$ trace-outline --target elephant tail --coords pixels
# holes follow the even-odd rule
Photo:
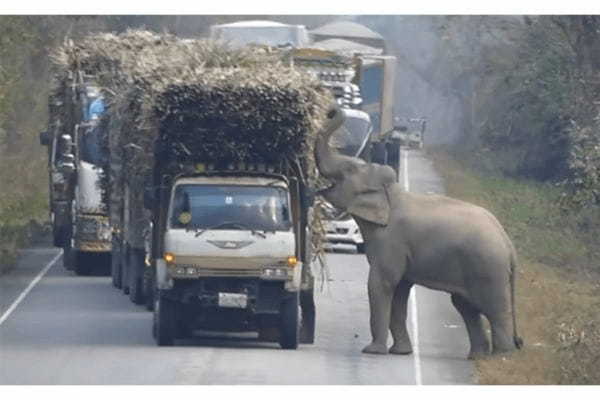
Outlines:
[[[517,270],[517,265],[516,253],[513,248],[510,261],[510,275],[511,297],[511,301],[513,321],[513,337],[516,348],[520,349],[524,346],[524,342],[522,338],[518,336],[517,332],[516,317],[516,312],[515,295],[516,285],[515,278]]]

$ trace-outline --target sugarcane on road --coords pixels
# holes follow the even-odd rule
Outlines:
[[[451,305],[447,294],[418,287],[411,297],[408,323],[416,353],[408,356],[391,355],[381,356],[361,354],[361,350],[370,340],[367,284],[368,265],[365,256],[352,253],[328,253],[330,276],[322,292],[317,290],[317,332],[315,345],[301,345],[297,351],[281,350],[276,343],[259,342],[251,335],[202,335],[179,343],[174,347],[156,347],[151,334],[152,314],[129,302],[128,298],[112,287],[108,277],[76,277],[62,268],[59,251],[53,248],[36,247],[23,252],[18,267],[0,279],[0,384],[457,384],[472,383],[472,365],[466,358],[468,343],[463,321]],[[404,170],[399,180],[415,192],[442,192],[442,186],[430,164],[419,151],[405,151],[402,158]]]

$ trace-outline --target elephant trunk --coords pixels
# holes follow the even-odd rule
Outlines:
[[[327,119],[322,129],[318,132],[316,140],[314,153],[317,166],[321,174],[328,178],[332,178],[340,174],[340,169],[338,159],[342,156],[330,147],[329,142],[332,135],[344,122],[344,115],[340,108],[336,106],[332,106],[327,113]]]

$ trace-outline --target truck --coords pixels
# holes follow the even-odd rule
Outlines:
[[[157,142],[152,184],[146,191],[145,206],[152,212],[151,259],[155,269],[157,294],[154,298],[154,335],[158,345],[172,345],[175,339],[187,336],[195,329],[230,331],[257,331],[261,339],[276,338],[283,349],[296,349],[300,341],[298,306],[302,305],[305,334],[304,342],[313,343],[315,324],[313,286],[309,272],[311,261],[311,212],[313,200],[310,190],[299,169],[290,166],[244,163],[229,165],[215,165],[209,160],[195,160],[188,166],[168,151],[169,143]],[[183,169],[168,172],[168,167],[174,157]]]
[[[427,118],[404,118],[396,117],[396,125],[400,127],[394,134],[399,140],[401,145],[413,149],[422,149],[424,145],[424,140]]]
[[[111,245],[111,230],[108,219],[106,202],[101,193],[98,184],[103,171],[103,161],[106,155],[99,144],[102,128],[99,117],[104,111],[103,99],[98,88],[90,77],[83,74],[70,74],[67,78],[59,82],[55,81],[53,92],[49,98],[49,120],[48,129],[40,133],[40,144],[47,147],[48,153],[49,195],[49,208],[52,225],[54,246],[64,248],[63,262],[65,269],[74,271],[78,275],[86,275],[95,265],[107,272],[110,265]]]

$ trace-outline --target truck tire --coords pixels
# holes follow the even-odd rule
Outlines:
[[[388,164],[387,163],[387,151],[386,146],[384,143],[378,142],[373,145],[372,152],[372,162],[384,165]]]
[[[314,288],[300,291],[300,304],[302,319],[300,331],[300,343],[305,344],[314,344],[316,325],[316,309],[314,299]]]
[[[63,266],[66,270],[71,271],[73,271],[74,267],[74,255],[75,251],[71,246],[71,242],[69,239],[63,248]]]
[[[128,295],[130,290],[129,285],[129,274],[128,270],[129,266],[128,264],[129,258],[129,249],[127,245],[121,245],[120,259],[120,263],[121,277],[122,287],[121,287],[123,294]]]
[[[122,278],[120,258],[120,252],[117,246],[116,241],[113,241],[112,247],[111,260],[111,269],[112,283],[115,288],[122,289],[122,282],[121,278]]]
[[[143,285],[144,263],[144,253],[138,249],[132,249],[129,253],[129,291],[129,297],[132,302],[137,305],[144,304]]]
[[[153,268],[149,267],[145,267],[144,272],[144,276],[143,280],[144,284],[144,288],[145,308],[149,311],[153,311],[154,307],[155,287],[153,277]]]
[[[153,330],[155,340],[158,346],[171,346],[174,344],[174,340],[176,336],[177,321],[176,314],[176,304],[171,300],[164,297],[159,292],[156,297],[154,309],[154,322]]]
[[[284,349],[297,349],[299,342],[299,293],[297,292],[292,294],[282,302],[280,312],[280,331],[279,344]]]
[[[53,227],[53,245],[56,247],[63,247],[67,246],[70,242],[71,237],[70,236],[70,227],[67,226],[54,224]]]
[[[394,170],[396,175],[396,179],[399,180],[400,174],[400,145],[395,143],[390,143],[387,149],[387,164]]]

